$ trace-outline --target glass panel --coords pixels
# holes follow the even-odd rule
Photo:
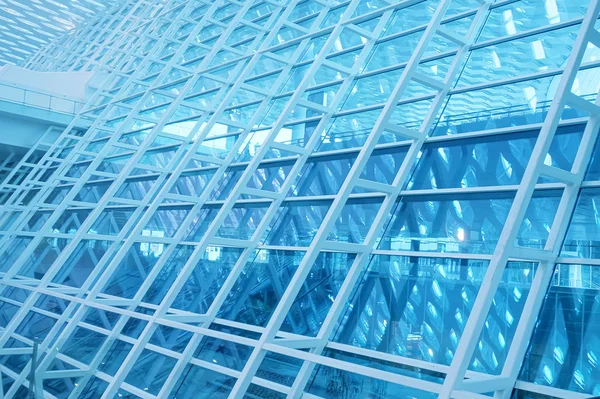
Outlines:
[[[142,353],[125,379],[126,382],[152,394],[156,395],[168,377],[170,372],[176,363],[175,359],[145,349]]]
[[[463,259],[387,256],[375,256],[354,290],[343,314],[332,335],[334,341],[372,350],[443,364],[450,364],[487,269],[488,262]],[[513,336],[534,275],[533,265],[524,263],[509,263],[502,280],[486,325],[486,331],[476,352],[471,368],[489,373],[499,373]]]
[[[202,258],[195,267],[177,296],[171,307],[200,314],[207,313],[215,297],[226,280],[230,272],[242,254],[242,250],[235,248],[217,247],[209,246],[204,253]]]
[[[561,256],[567,257],[588,258],[596,259],[600,258],[600,246],[598,243],[600,240],[600,218],[598,204],[600,200],[600,189],[594,188],[581,189],[581,191],[567,233],[561,253]]]
[[[433,197],[404,197],[397,208],[388,227],[381,240],[379,249],[408,250],[412,251],[431,252],[492,253],[502,230],[512,202],[512,193],[497,193],[487,194],[455,195],[441,195]]]
[[[600,308],[600,292],[597,287],[600,276],[600,267],[581,264],[558,264],[555,269],[552,284],[546,296],[519,379],[537,384],[593,395],[600,394],[600,371],[598,367],[598,360],[600,356],[600,348],[598,344],[600,336],[600,321],[598,316]]]
[[[261,250],[256,252],[255,258],[247,263],[219,311],[218,317],[259,326],[265,326],[297,268],[304,252],[290,251]]]
[[[207,399],[226,398],[236,382],[235,378],[228,376],[194,365],[189,365],[178,380],[172,393],[168,399]]]

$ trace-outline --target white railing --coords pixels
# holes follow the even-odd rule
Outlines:
[[[0,82],[0,101],[4,100],[22,105],[74,116],[83,107],[84,103],[67,97],[48,94],[33,90],[18,87],[13,84],[9,84]]]

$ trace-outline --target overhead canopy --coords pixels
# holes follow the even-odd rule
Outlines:
[[[58,36],[75,28],[91,17],[115,4],[116,0],[0,0],[0,66],[4,64],[21,64],[40,48]]]

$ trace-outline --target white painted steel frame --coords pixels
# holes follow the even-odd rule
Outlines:
[[[561,89],[542,128],[536,147],[538,157],[532,156],[526,177],[517,189],[511,217],[503,230],[506,246],[499,246],[492,257],[473,255],[474,259],[489,259],[493,261],[451,367],[442,366],[397,356],[390,356],[392,362],[439,371],[448,375],[443,386],[320,356],[325,348],[334,348],[358,354],[376,354],[327,340],[360,273],[374,254],[401,254],[401,251],[371,250],[399,195],[423,195],[402,190],[446,95],[472,45],[491,4],[484,1],[476,12],[469,35],[463,39],[440,25],[451,0],[442,1],[309,248],[277,247],[282,250],[305,250],[307,252],[266,328],[254,328],[262,337],[257,342],[207,329],[214,322],[249,329],[248,325],[215,318],[219,309],[255,248],[271,248],[259,241],[394,10],[421,2],[407,0],[392,4],[379,13],[382,16],[374,31],[368,32],[353,23],[352,14],[360,2],[352,0],[257,153],[245,167],[243,174],[160,305],[153,307],[157,312],[145,320],[150,322],[137,341],[120,333],[129,316],[141,317],[133,312],[168,257],[180,243],[195,211],[208,202],[210,190],[235,162],[237,151],[251,132],[261,110],[277,95],[277,90],[298,61],[302,50],[297,50],[271,90],[259,92],[263,97],[252,121],[239,127],[243,130],[225,160],[209,159],[219,166],[204,194],[193,203],[192,210],[174,238],[162,240],[168,247],[133,300],[111,299],[100,294],[105,284],[129,248],[141,238],[141,231],[165,199],[183,200],[168,191],[261,57],[276,57],[270,53],[271,41],[283,25],[308,33],[308,30],[285,20],[299,0],[290,4],[271,2],[278,9],[272,15],[269,35],[263,28],[253,41],[245,58],[238,61],[236,69],[242,77],[232,80],[223,79],[220,90],[224,98],[216,109],[206,109],[192,132],[200,134],[196,140],[186,139],[192,150],[184,150],[184,144],[177,151],[184,159],[168,171],[157,169],[158,179],[166,184],[159,190],[160,183],[142,201],[120,202],[135,207],[140,220],[133,216],[119,235],[110,238],[111,246],[83,288],[57,287],[50,282],[79,241],[92,238],[86,232],[101,211],[108,208],[114,194],[155,138],[157,138],[170,115],[183,103],[186,91],[201,76],[211,77],[209,65],[252,3],[229,2],[243,7],[169,107],[169,110],[132,157],[89,217],[40,281],[15,278],[20,267],[37,246],[31,244],[1,281],[4,287],[20,287],[33,292],[7,327],[0,342],[14,336],[14,330],[33,307],[40,293],[70,300],[70,305],[61,317],[47,312],[47,316],[59,321],[39,348],[46,351],[57,337],[59,344],[79,325],[109,336],[90,367],[79,363],[78,369],[63,372],[47,371],[53,358],[66,358],[55,350],[43,359],[37,371],[44,378],[82,377],[80,390],[94,373],[110,383],[103,397],[110,398],[122,387],[144,399],[156,397],[122,382],[143,349],[148,348],[176,359],[177,364],[157,397],[166,397],[189,362],[238,378],[230,397],[241,397],[251,382],[293,397],[300,397],[315,364],[322,364],[440,394],[440,397],[482,398],[482,395],[472,394],[493,387],[498,398],[506,398],[514,384],[588,164],[599,126],[597,108],[568,95],[587,44],[591,40],[598,44],[598,34],[592,27],[598,16],[598,1],[594,0],[583,22],[582,32],[561,80]],[[508,258],[541,261],[502,376],[492,377],[466,371],[475,345]],[[0,251],[5,251],[19,228],[35,210],[44,208],[43,202],[53,187],[54,176],[45,182],[36,181],[51,162],[61,162],[53,175],[62,180],[78,155],[86,154],[85,145],[98,140],[95,136],[100,131],[111,131],[102,125],[118,102],[129,97],[128,84],[136,83],[144,68],[131,69],[132,73],[108,104],[100,107],[100,117],[86,116],[96,99],[108,92],[102,88],[76,121],[87,120],[94,122],[82,137],[68,134],[75,127],[75,121],[34,168],[19,195],[11,197],[11,206],[2,207],[0,217],[9,218],[9,209],[24,212],[0,242]],[[314,261],[321,251],[340,251],[358,254],[316,339],[278,332],[281,324]],[[168,314],[170,305],[209,244],[238,247],[244,250],[206,315],[190,316]],[[509,250],[540,173],[565,182],[558,185],[566,187],[560,205],[558,224],[555,222],[545,251]],[[565,104],[592,110],[580,151],[570,173],[543,167],[544,155],[559,123],[559,116]],[[377,192],[377,196],[385,198],[363,244],[344,244],[326,240],[347,200],[356,186]],[[407,138],[410,150],[391,185],[366,181],[359,177],[384,129]],[[258,196],[259,200],[271,205],[251,240],[220,239],[214,235],[242,194]],[[410,81],[416,81],[437,90],[428,114],[418,131],[388,124],[391,113]],[[191,358],[202,336],[214,336],[253,347],[254,352],[240,373]],[[271,147],[298,154],[294,157],[294,166],[278,193],[245,187]],[[437,34],[460,44],[445,81],[433,81],[421,75],[416,70],[431,39]],[[279,131],[288,122],[288,115],[298,104],[324,113],[310,140],[302,147],[276,142]],[[254,376],[267,350],[303,359],[303,366],[292,387],[286,387]],[[126,132],[123,122],[80,179],[73,179],[70,195],[53,209],[53,216],[45,223],[45,232],[33,234],[34,243],[48,235],[54,223],[67,208],[81,205],[73,200],[112,147],[128,148],[117,141]],[[321,64],[336,69],[345,76],[333,103],[324,107],[301,98]],[[345,28],[360,33],[366,39],[359,57],[352,69],[335,64],[327,58],[329,50]],[[195,334],[182,354],[147,343],[159,324],[192,331]],[[134,346],[115,377],[99,372],[95,369],[116,337]],[[111,331],[80,321],[89,306],[125,315]],[[125,121],[141,118],[139,112],[152,91],[165,84],[161,80],[176,66],[175,55],[133,108]],[[167,40],[193,6],[203,2],[187,2],[160,40]],[[1,370],[18,382],[5,394],[11,398],[28,376],[27,366],[19,376],[2,366]],[[33,186],[40,188],[33,205],[18,206],[21,197]],[[214,21],[211,14],[225,1],[210,3],[210,8],[193,32]],[[64,159],[56,156],[63,149],[63,139],[77,140],[77,144]],[[464,254],[407,253],[409,255],[469,258]],[[539,392],[561,392],[524,383],[516,383],[520,387]],[[145,63],[155,62],[159,44],[143,57]],[[321,22],[334,4],[321,2],[324,6],[316,21]],[[310,36],[300,38],[300,49],[307,47]],[[150,30],[163,21],[159,18],[145,27]],[[203,324],[200,328],[186,323],[195,320]],[[185,49],[185,42],[179,44],[178,54]],[[88,38],[105,30],[93,30]],[[114,308],[115,305],[127,305],[127,309]],[[75,398],[80,391],[74,390],[70,397]],[[59,332],[62,321],[68,326]],[[181,8],[177,1],[167,3]],[[309,347],[310,353],[297,350]],[[126,233],[131,227],[134,233],[127,236]],[[131,14],[120,22],[130,21]]]
[[[571,92],[573,84],[589,43],[600,45],[600,33],[594,28],[600,13],[600,1],[592,0],[587,11],[550,108],[547,114],[508,216],[472,310],[467,322],[440,395],[440,399],[449,399],[454,389],[464,389],[470,381],[462,381],[469,366],[477,343],[509,258],[514,257],[539,263],[537,272],[514,338],[501,376],[492,378],[488,382],[499,378],[503,383],[494,390],[496,398],[508,398],[512,393],[535,323],[552,276],[557,258],[576,204],[577,198],[597,140],[600,127],[600,97],[592,104]],[[534,192],[536,184],[542,175],[563,183],[565,187],[544,250],[515,247],[515,241]],[[568,171],[545,165],[545,158],[548,153],[566,105],[589,112],[589,118],[572,169]],[[476,387],[478,392],[492,392],[485,385]]]

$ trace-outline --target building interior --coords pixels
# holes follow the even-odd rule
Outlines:
[[[600,0],[0,0],[0,399],[587,399],[600,394]]]

